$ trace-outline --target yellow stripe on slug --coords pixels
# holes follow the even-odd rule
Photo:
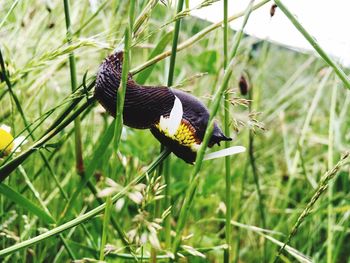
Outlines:
[[[13,141],[14,139],[12,135],[8,132],[6,131],[2,128],[0,128],[0,152],[4,152],[3,153],[5,156],[11,153],[12,150],[14,145]]]
[[[169,130],[162,130],[158,122],[155,127],[162,133],[169,138],[176,141],[180,144],[184,146],[190,147],[193,151],[197,151],[199,147],[200,144],[197,143],[197,140],[193,131],[193,127],[191,130],[190,124],[183,120],[179,126],[177,130],[174,135],[170,135],[168,131]]]

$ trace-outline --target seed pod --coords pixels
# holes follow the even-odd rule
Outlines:
[[[241,95],[246,96],[248,94],[249,90],[249,85],[247,80],[245,76],[243,75],[245,74],[242,74],[239,81],[239,87]]]

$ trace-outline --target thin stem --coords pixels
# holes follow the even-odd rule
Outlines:
[[[248,148],[249,159],[251,167],[254,180],[254,183],[256,188],[258,200],[258,206],[261,219],[262,226],[265,230],[266,226],[266,220],[264,208],[263,199],[260,187],[259,176],[258,171],[256,165],[254,150],[254,133],[250,128],[249,133],[249,150]],[[253,89],[249,89],[249,100],[254,101]],[[266,260],[266,244],[265,240],[263,240],[264,244],[264,263]],[[249,111],[251,114],[252,110],[252,105],[250,102],[249,107]]]
[[[225,160],[225,188],[226,214],[225,231],[225,235],[227,247],[224,251],[224,262],[227,263],[231,262],[232,255],[231,254],[232,249],[231,234],[231,223],[230,223],[232,215],[231,194],[231,168],[230,157],[226,155]],[[223,40],[224,66],[224,70],[226,70],[228,57],[228,0],[224,0],[223,3],[224,7],[223,8],[223,15],[224,19],[223,28]],[[230,119],[230,110],[229,93],[226,91],[224,99],[224,131],[226,136],[230,137],[230,129],[229,125]],[[228,141],[225,141],[225,147],[227,148],[230,146]]]
[[[81,127],[80,118],[78,115],[74,121],[75,133],[75,149],[76,167],[77,171],[80,176],[84,176],[84,165],[82,153]],[[77,82],[76,61],[75,56],[73,51],[69,53],[70,79],[71,77],[71,89],[73,93],[77,89]],[[72,43],[72,29],[70,17],[69,4],[68,0],[63,0],[66,26],[67,34],[67,41],[70,46]]]
[[[167,84],[170,88],[173,84],[175,66],[177,51],[178,40],[180,29],[181,23],[181,19],[176,19],[172,45],[170,61],[168,76]],[[171,198],[170,194],[171,190],[170,173],[169,174],[170,162],[170,158],[164,162],[164,178],[166,186],[165,193],[164,209],[169,209],[171,202]],[[165,233],[166,247],[170,249],[171,241],[171,234],[170,236],[171,228],[171,213],[165,220]],[[182,11],[184,0],[179,0],[177,6],[176,15]]]
[[[112,204],[111,202],[111,198],[112,197],[108,196],[106,201],[106,205],[105,209],[103,225],[102,235],[101,242],[100,253],[99,260],[102,261],[104,260],[104,251],[107,239],[108,224],[109,224],[110,217]]]
[[[213,98],[213,101],[210,108],[210,115],[207,128],[200,148],[197,153],[195,165],[190,178],[190,185],[187,190],[183,204],[181,208],[178,222],[176,232],[176,236],[173,244],[172,251],[176,257],[177,256],[177,252],[180,246],[182,235],[186,221],[190,212],[191,207],[193,199],[195,195],[198,184],[199,178],[199,173],[207,146],[213,131],[214,123],[214,118],[218,111],[220,104],[222,98],[227,88],[229,80],[232,74],[233,68],[235,61],[235,56],[243,34],[243,30],[248,20],[250,14],[252,10],[252,5],[253,1],[250,2],[245,12],[244,20],[241,29],[236,33],[235,38],[233,42],[233,49],[232,53],[230,57],[230,61],[225,72],[222,83],[218,88]]]
[[[177,19],[175,23],[174,35],[172,45],[171,53],[169,70],[168,79],[167,85],[170,87],[173,83],[174,73],[176,56],[177,52],[178,39],[180,28],[181,23],[181,19]],[[179,13],[182,11],[183,5],[184,0],[179,0],[177,8],[177,13]]]
[[[238,207],[242,207],[242,202],[244,194],[244,190],[246,182],[247,174],[248,173],[249,161],[247,157],[247,162],[246,160],[244,171],[242,176],[241,177],[241,181],[240,192],[238,202]],[[233,262],[236,263],[240,262],[239,261],[240,247],[240,240],[241,232],[239,227],[236,232],[237,232],[236,237],[236,238],[235,257]],[[241,219],[243,213],[241,211],[239,214],[238,212],[237,221],[239,222]]]
[[[17,0],[13,2],[9,10],[6,14],[2,19],[0,23],[0,29],[3,26],[6,21],[8,17],[12,12],[17,5],[19,1],[20,0]]]
[[[135,4],[135,0],[131,0],[129,8],[129,23],[125,30],[124,45],[124,52],[123,56],[124,56],[122,68],[121,84],[117,92],[117,99],[116,104],[117,102],[116,108],[117,110],[116,115],[116,119],[114,133],[114,152],[117,152],[119,145],[121,135],[123,126],[123,112],[125,97],[128,78],[129,67],[130,55],[130,48],[132,36],[132,31],[134,16]]]
[[[327,231],[327,263],[333,262],[333,236],[334,232],[333,227],[334,224],[333,205],[332,201],[333,197],[333,182],[330,182],[328,188],[328,197],[327,218],[328,222]],[[335,83],[332,90],[332,94],[330,112],[329,128],[328,145],[328,170],[333,166],[334,142],[334,130],[335,114],[337,98],[337,86]]]

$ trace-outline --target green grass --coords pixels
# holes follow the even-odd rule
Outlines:
[[[156,1],[135,1],[134,7],[127,1],[100,1],[94,9],[88,1],[69,1],[69,11],[64,9],[63,1],[5,1],[0,10],[0,47],[2,57],[0,91],[0,124],[11,126],[13,135],[25,135],[29,142],[21,147],[22,152],[0,159],[0,262],[65,262],[75,259],[105,260],[109,262],[149,262],[168,262],[174,256],[181,262],[230,262],[261,262],[263,257],[269,262],[290,262],[310,260],[314,262],[347,262],[349,257],[349,223],[350,196],[348,159],[340,160],[350,146],[348,137],[350,95],[348,91],[349,81],[344,70],[330,59],[280,1],[276,1],[280,9],[313,45],[322,58],[295,52],[263,42],[253,49],[258,40],[229,31],[224,35],[220,23],[214,25],[186,16],[187,0],[180,15],[181,27],[175,27],[175,10]],[[212,115],[235,139],[229,145],[243,145],[252,151],[226,159],[217,159],[201,163],[202,154],[198,155],[196,166],[190,166],[173,156],[167,171],[168,177],[159,179],[155,170],[169,154],[166,150],[159,156],[159,144],[148,131],[120,127],[121,117],[115,123],[92,98],[95,74],[102,60],[123,41],[130,52],[128,67],[138,81],[148,84],[173,85],[184,83],[181,88],[194,94],[210,107]],[[248,80],[253,102],[250,107],[245,106],[246,98],[239,93],[238,83],[242,73]],[[67,35],[66,21],[68,13],[70,18]]]

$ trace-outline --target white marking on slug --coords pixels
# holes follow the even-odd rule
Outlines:
[[[246,148],[242,146],[232,146],[234,147],[225,148],[225,149],[210,153],[205,155],[203,160],[209,160],[223,157],[228,156],[234,155],[240,153],[245,152]]]
[[[169,136],[174,136],[179,127],[180,126],[183,115],[183,109],[182,104],[178,97],[176,95],[175,97],[174,104],[172,109],[171,110],[169,117],[164,117],[163,114],[160,118],[159,125],[161,129],[161,130],[166,131],[168,132]]]

